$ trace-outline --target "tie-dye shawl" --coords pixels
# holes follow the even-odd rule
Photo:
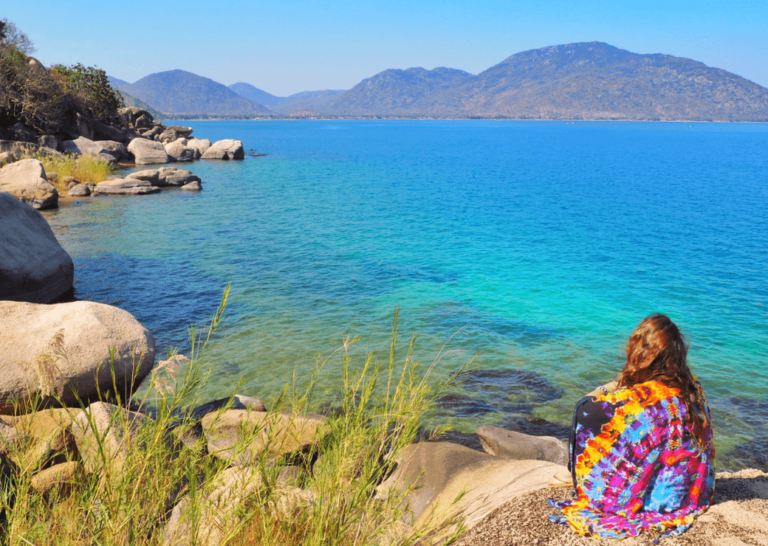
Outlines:
[[[569,525],[579,534],[618,538],[636,535],[645,530],[655,530],[671,535],[683,533],[689,528],[696,516],[707,510],[713,498],[715,479],[714,467],[715,453],[711,428],[708,442],[699,450],[685,426],[687,406],[678,398],[679,390],[651,381],[602,396],[582,399],[576,408],[574,441],[576,500],[550,501],[550,505],[561,510],[564,515],[548,516],[552,521]]]

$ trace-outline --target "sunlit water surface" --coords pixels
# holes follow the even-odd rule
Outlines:
[[[461,431],[472,431],[480,424],[500,424],[534,433],[562,435],[575,400],[619,371],[624,341],[641,318],[654,311],[669,314],[690,339],[690,364],[702,381],[714,412],[720,468],[768,467],[768,128],[761,124],[562,123],[467,121],[275,121],[267,122],[190,122],[199,138],[241,138],[247,150],[268,155],[229,162],[203,161],[185,165],[202,178],[205,190],[197,195],[175,190],[142,197],[96,197],[46,213],[60,241],[76,262],[76,297],[117,305],[132,313],[155,334],[160,354],[173,345],[187,350],[187,326],[210,318],[226,284],[232,283],[232,301],[213,356],[217,367],[205,392],[208,397],[227,396],[241,379],[241,392],[272,400],[290,380],[306,381],[317,360],[339,348],[347,335],[362,336],[351,350],[354,362],[361,364],[365,351],[375,351],[378,362],[386,363],[394,307],[401,307],[402,354],[412,333],[419,334],[415,356],[427,367],[454,333],[431,379],[436,383],[478,353],[477,372],[452,390],[434,418]],[[336,355],[320,375],[317,404],[331,400],[341,379]]]

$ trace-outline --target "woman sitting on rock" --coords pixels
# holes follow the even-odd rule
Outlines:
[[[563,514],[549,517],[552,521],[569,525],[581,535],[622,538],[653,530],[672,535],[683,533],[690,527],[695,517],[707,510],[712,501],[715,483],[713,434],[709,411],[701,386],[692,374],[686,362],[687,348],[685,339],[675,324],[665,315],[655,314],[644,319],[629,338],[626,351],[627,361],[617,380],[595,390],[577,403],[570,443],[570,467],[576,492],[576,500],[549,502]]]

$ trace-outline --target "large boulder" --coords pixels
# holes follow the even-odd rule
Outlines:
[[[241,465],[253,463],[265,449],[269,449],[269,457],[277,457],[306,450],[319,441],[327,430],[324,417],[317,415],[298,416],[287,414],[276,414],[247,410],[226,410],[228,411],[210,413],[202,419],[202,424],[208,444],[208,451],[215,456]]]
[[[164,147],[170,160],[180,162],[193,161],[196,157],[196,150],[187,146],[186,143],[186,139],[180,138],[179,139],[166,143]]]
[[[182,186],[181,189],[185,191],[202,191],[202,186],[200,181],[193,181]]]
[[[210,139],[204,139],[192,138],[187,140],[187,147],[192,148],[195,152],[195,159],[199,159],[212,145]]]
[[[456,517],[460,518],[467,529],[471,529],[496,508],[523,494],[546,487],[556,474],[566,471],[563,467],[547,462],[539,461],[503,459],[479,452],[460,445],[446,442],[425,442],[411,445],[404,449],[397,458],[398,465],[394,473],[378,487],[380,496],[408,493],[405,499],[409,511],[405,521],[416,529],[431,530],[436,534],[435,538],[450,535],[455,529]]]
[[[492,455],[510,459],[527,460],[538,460],[547,461],[564,466],[568,464],[569,452],[567,445],[557,438],[546,436],[533,436],[522,433],[486,425],[479,428],[477,434],[482,444],[484,451]]]
[[[0,300],[24,301],[34,303],[50,303],[73,287],[74,274],[74,265],[71,258],[58,242],[48,223],[40,213],[9,194],[0,192]]]
[[[187,138],[192,135],[193,130],[189,127],[185,127],[173,125],[169,127],[165,128],[163,132],[159,134],[158,139],[159,140],[165,143],[171,142],[176,140],[180,138]]]
[[[42,163],[35,159],[26,159],[6,165],[0,169],[0,192],[6,192],[37,209],[49,209],[58,207],[58,193],[54,186],[48,182]]]
[[[129,312],[108,305],[84,301],[46,305],[0,301],[0,369],[4,370],[0,378],[0,413],[12,413],[16,403],[22,410],[26,402],[38,396],[46,403],[60,402],[66,405],[79,405],[79,400],[87,400],[112,390],[114,373],[115,386],[123,399],[127,399],[135,386],[150,372],[154,362],[154,338]]]
[[[76,138],[78,139],[63,141],[61,145],[62,150],[66,153],[74,155],[87,155],[97,157],[102,153],[106,152],[106,150],[101,144],[97,142],[82,136]]]
[[[156,164],[168,163],[168,156],[162,143],[144,138],[138,138],[132,140],[126,149],[135,157],[134,162],[139,165]]]
[[[44,155],[52,155],[58,157],[63,157],[63,154],[52,147],[48,147],[44,145],[26,142],[22,142],[7,140],[0,140],[0,154],[7,154],[5,162],[10,162],[17,161],[25,156]],[[50,144],[54,143],[49,139],[53,137],[40,137],[40,142],[46,142]],[[48,138],[48,140],[42,140]]]
[[[216,142],[207,150],[202,154],[201,159],[222,159],[226,160],[235,159],[244,159],[244,151],[242,141],[230,139],[225,139]]]
[[[101,145],[103,150],[101,153],[108,154],[119,160],[127,159],[129,155],[124,145],[120,142],[112,140],[103,140],[101,141],[96,141],[97,144]]]
[[[143,116],[148,120],[148,124],[151,125],[153,118],[146,110],[136,107],[126,107],[118,110],[119,117],[120,116],[124,126],[128,128],[136,128],[136,121]]]

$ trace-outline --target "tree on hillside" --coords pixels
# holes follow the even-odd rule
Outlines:
[[[12,22],[6,18],[0,19],[0,44],[13,47],[17,50],[29,55],[37,51],[31,39]]]
[[[117,123],[119,119],[117,111],[125,105],[122,95],[109,84],[108,76],[104,70],[93,67],[87,67],[79,63],[72,66],[58,66],[54,68],[57,74],[63,77],[69,92],[79,99],[80,104],[85,114],[94,119],[107,124]]]

